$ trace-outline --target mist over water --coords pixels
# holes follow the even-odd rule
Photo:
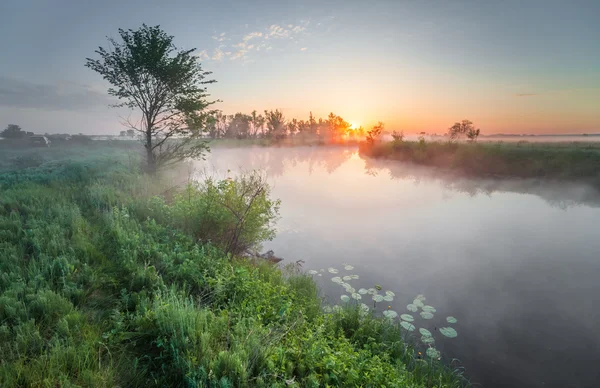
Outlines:
[[[361,159],[353,148],[337,147],[273,148],[214,149],[206,161],[197,163],[196,168],[220,172],[260,169],[265,171],[273,188],[273,196],[282,200],[277,238],[263,246],[290,261],[305,260],[304,269],[341,268],[343,263],[353,264],[360,277],[352,286],[368,288],[378,284],[397,293],[391,308],[402,314],[417,294],[425,294],[428,304],[437,307],[436,317],[425,326],[438,329],[448,315],[456,317],[457,339],[435,341],[445,360],[459,358],[473,382],[488,387],[593,387],[600,381],[600,337],[597,332],[600,322],[600,237],[600,194],[594,189],[584,185],[527,181],[474,180],[436,175],[431,170],[397,163]],[[339,302],[340,288],[329,281],[331,274],[316,278],[331,305]]]

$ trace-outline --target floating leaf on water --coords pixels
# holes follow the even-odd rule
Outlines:
[[[331,306],[326,305],[326,306],[323,307],[323,312],[326,313],[331,313],[333,310]]]
[[[360,309],[364,312],[368,312],[370,311],[370,307],[364,303],[361,303],[360,305]]]
[[[441,334],[449,338],[453,338],[457,337],[457,333],[455,329],[451,327],[444,327],[439,330]]]
[[[352,295],[351,295],[353,299],[358,300],[362,299],[361,295],[357,293],[352,293]]]
[[[377,283],[374,287],[376,290],[381,291],[382,289],[383,288],[379,285]]]
[[[342,284],[343,283],[342,278],[341,278],[338,276],[331,278],[331,281],[338,284]]]
[[[428,356],[432,358],[436,358],[434,359],[440,358],[440,352],[435,349],[436,348],[431,347],[426,350],[427,357]]]
[[[408,304],[407,307],[408,310],[412,312],[417,312],[418,308],[415,304]]]
[[[408,322],[412,322],[414,321],[414,317],[412,315],[408,314],[403,314],[399,317],[403,320]]]
[[[328,272],[333,274],[337,274],[339,271],[337,269],[330,267],[329,269],[328,267]]]
[[[374,288],[369,288],[368,291],[369,294],[373,295],[377,294],[377,290]]]
[[[309,269],[308,274],[313,275],[318,274],[318,271],[314,270],[310,270]]]
[[[418,307],[424,307],[424,306],[423,302],[419,299],[415,299],[413,302],[414,305]]]
[[[420,314],[423,319],[432,319],[434,315],[431,313],[426,311],[422,311]]]
[[[393,296],[389,295],[387,295],[383,297],[383,300],[390,302],[393,301],[394,297],[393,299]]]
[[[384,299],[382,295],[381,295],[375,294],[377,295],[373,295],[372,299],[376,302],[382,302]]]
[[[354,274],[349,276],[351,277],[351,278],[355,280],[358,279],[359,279],[359,275]]]
[[[385,294],[388,296],[392,296],[392,297],[396,296],[394,292],[388,290],[387,292],[386,290]]]
[[[424,295],[420,294],[418,295],[416,295],[418,296],[414,298],[420,300],[423,302],[427,299],[426,298]]]
[[[345,281],[350,281],[352,279],[351,276],[344,276],[342,279]]]
[[[435,313],[437,311],[434,307],[427,305],[426,305],[422,307],[422,310],[426,312]]]
[[[321,272],[320,274],[319,272],[318,276],[322,276]]]
[[[343,310],[341,306],[337,305],[335,305],[332,307],[332,311],[337,312],[341,312]]]
[[[344,285],[345,291],[349,293],[353,293],[357,291],[353,288],[353,287],[346,283]]]
[[[354,269],[355,268],[351,265],[345,265],[344,269],[349,271]]]
[[[432,336],[432,333],[428,330],[424,328],[419,328],[419,331],[421,335],[426,336]]]
[[[433,337],[431,336],[422,336],[421,338],[421,342],[424,344],[429,345],[433,344],[435,341]]]
[[[324,269],[321,269],[318,271],[323,273],[324,271]]]
[[[341,295],[340,297],[343,302],[347,302],[351,299],[350,298],[349,296],[344,294],[345,295]]]
[[[383,315],[387,318],[392,319],[397,317],[398,315],[396,311],[392,310],[385,310],[384,312],[383,310]]]
[[[358,291],[358,293],[363,295],[368,293],[368,290],[364,288],[360,288]]]
[[[449,316],[446,318],[447,322],[452,324],[457,323],[457,319],[451,316]]]
[[[414,325],[410,323],[405,321],[401,321],[400,324],[403,328],[409,331],[413,331],[415,330],[415,326]]]

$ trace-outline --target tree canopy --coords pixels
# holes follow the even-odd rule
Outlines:
[[[206,79],[210,72],[203,71],[198,57],[193,54],[196,49],[180,50],[173,43],[174,37],[169,35],[158,26],[150,27],[144,24],[137,30],[127,30],[119,29],[120,41],[108,37],[109,48],[100,47],[95,52],[101,57],[98,59],[86,58],[86,66],[99,73],[111,86],[107,92],[121,100],[114,107],[125,107],[138,111],[140,118],[134,121],[127,119],[124,124],[129,128],[141,134],[142,142],[146,150],[148,171],[154,172],[157,168],[189,158],[201,158],[208,148],[205,142],[199,139],[207,126],[207,121],[211,113],[208,108],[213,102],[206,101],[208,96],[206,85],[215,81]]]
[[[22,130],[20,126],[15,124],[8,124],[7,128],[0,132],[0,137],[7,138],[21,138],[26,136],[26,132]]]

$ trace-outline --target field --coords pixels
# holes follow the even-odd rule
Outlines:
[[[600,186],[600,142],[555,142],[551,143],[535,142],[491,142],[469,143],[461,142],[391,141],[373,144],[361,143],[359,148],[362,155],[370,157],[395,160],[429,166],[458,172],[467,176],[505,178],[536,178],[585,181],[597,186]]]
[[[244,249],[259,249],[262,241],[273,238],[279,203],[270,197],[268,187],[259,173],[222,180],[191,181],[184,170],[151,177],[142,173],[139,146],[131,142],[98,142],[35,149],[0,147],[0,387],[128,387],[145,386],[208,387],[267,386],[459,387],[469,385],[448,362],[420,356],[409,333],[400,329],[398,323],[363,311],[352,303],[325,314],[316,284],[295,263],[281,267],[240,257]],[[244,210],[244,223],[237,217]],[[255,192],[251,202],[246,193]]]

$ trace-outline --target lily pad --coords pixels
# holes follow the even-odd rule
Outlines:
[[[332,311],[335,312],[341,312],[343,310],[341,306],[337,305],[335,305],[332,307]]]
[[[360,304],[360,308],[363,312],[367,312],[367,314],[370,310],[370,307],[364,303],[362,303]]]
[[[362,296],[360,294],[356,293],[352,293],[351,297],[356,300],[358,300],[362,299]]]
[[[374,288],[369,288],[368,291],[369,294],[373,295],[377,294],[377,290]]]
[[[396,311],[392,310],[385,310],[384,312],[383,310],[383,315],[387,318],[392,319],[397,317],[398,315]]]
[[[432,319],[434,315],[431,313],[430,312],[422,311],[420,314],[423,319]]]
[[[345,295],[341,295],[340,298],[343,302],[347,302],[351,299],[350,298],[349,296],[344,294]]]
[[[368,293],[368,290],[364,288],[360,288],[358,291],[359,294],[364,295]]]
[[[422,336],[421,338],[421,342],[424,344],[429,345],[433,344],[435,341],[433,337],[431,336]]]
[[[435,313],[437,311],[434,307],[427,305],[426,305],[422,307],[422,310],[426,312]]]
[[[331,281],[338,284],[342,284],[343,282],[342,278],[341,278],[338,276],[331,278]]]
[[[458,335],[455,329],[450,327],[443,327],[439,330],[441,334],[449,338],[454,338]]]
[[[399,316],[403,321],[412,322],[414,321],[414,317],[412,315],[408,314],[403,314]]]
[[[393,301],[394,297],[393,299],[393,296],[389,295],[387,295],[383,297],[383,300],[390,302]]]
[[[328,272],[334,274],[336,274],[340,272],[336,269],[331,267],[329,269],[328,267]]]
[[[376,290],[381,291],[382,289],[381,285],[376,284],[374,287]]]
[[[314,270],[310,270],[309,269],[308,274],[313,275],[319,274],[318,273],[318,271]]]
[[[421,308],[425,306],[424,305],[423,303],[420,299],[416,299],[413,301],[413,305],[414,305]]]
[[[344,269],[349,271],[354,269],[355,268],[351,265],[346,265],[344,268]]]
[[[382,302],[384,299],[385,298],[381,295],[375,294],[377,295],[373,295],[372,299],[376,302]]]
[[[418,311],[418,307],[414,304],[408,304],[407,307],[408,310],[412,312],[416,312]]]
[[[387,292],[386,290],[385,294],[388,296],[392,296],[392,297],[396,296],[394,292],[388,290]]]
[[[426,336],[432,336],[432,333],[428,330],[424,328],[419,328],[419,331],[421,335]]]
[[[415,326],[414,325],[410,323],[405,321],[401,321],[400,324],[403,328],[409,331],[413,331],[415,330]]]
[[[326,305],[326,306],[323,307],[323,312],[326,313],[331,313],[333,310],[331,306]]]
[[[420,294],[418,295],[416,295],[418,296],[414,298],[420,300],[423,302],[427,299],[426,298],[424,295]]]
[[[457,319],[451,316],[449,316],[446,318],[447,322],[452,324],[457,323]]]
[[[350,274],[351,279],[355,280],[358,279],[359,279],[359,275],[355,274],[351,275]]]
[[[432,347],[431,347],[426,350],[427,357],[428,356],[432,358],[440,358],[440,352],[434,348]]]
[[[342,279],[345,281],[350,281],[352,279],[351,276],[344,276]]]

